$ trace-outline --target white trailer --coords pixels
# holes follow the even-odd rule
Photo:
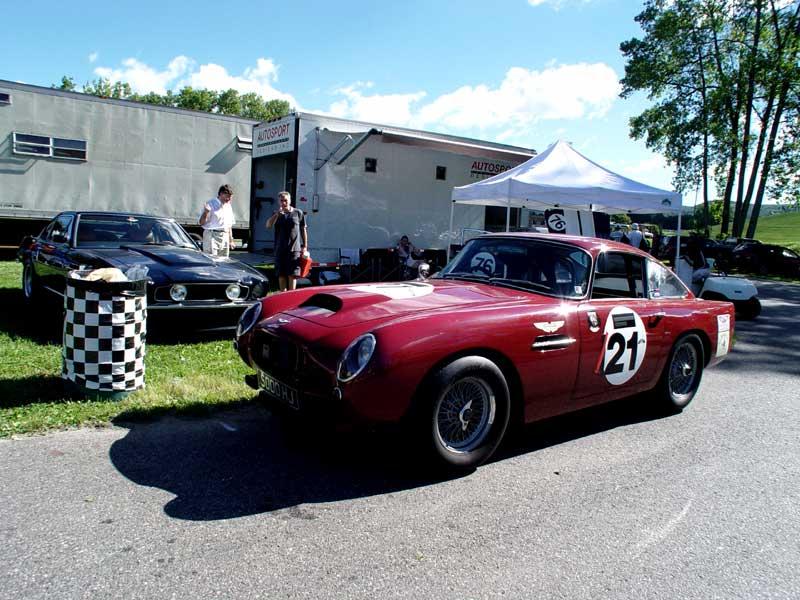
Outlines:
[[[251,133],[256,120],[112,99],[0,80],[0,207],[0,245],[17,245],[24,234],[39,231],[41,224],[63,210],[87,210],[139,212],[171,217],[186,225],[196,225],[203,203],[213,196],[223,182],[232,185],[236,193],[234,201],[235,227],[246,231],[248,227],[251,174]]]
[[[306,212],[312,258],[319,261],[337,262],[341,255],[354,256],[357,250],[394,247],[404,233],[419,248],[446,249],[449,243],[459,243],[462,229],[505,229],[505,210],[487,211],[486,207],[457,207],[454,223],[450,228],[451,193],[453,188],[491,176],[515,166],[535,155],[534,150],[471,139],[297,112],[282,119],[256,125],[253,132],[253,171],[251,218],[251,237],[254,252],[270,252],[273,247],[273,231],[266,229],[265,222],[277,206],[276,198],[279,190],[291,191],[294,205]],[[512,216],[512,227],[527,223],[527,216],[517,211]]]

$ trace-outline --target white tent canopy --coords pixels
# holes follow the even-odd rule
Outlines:
[[[648,186],[614,173],[590,160],[575,150],[566,141],[557,141],[540,154],[513,168],[490,178],[471,184],[454,188],[451,196],[454,203],[538,209],[556,207],[612,213],[648,213],[681,212],[682,197],[679,193]]]

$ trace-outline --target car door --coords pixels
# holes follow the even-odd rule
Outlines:
[[[66,272],[69,268],[68,254],[71,247],[73,214],[63,214],[56,217],[46,232],[39,249],[38,256],[39,275],[44,286],[59,293],[63,293],[65,286],[65,280]]]
[[[645,259],[642,255],[614,250],[600,253],[596,261],[590,299],[579,306],[578,317],[581,351],[580,366],[574,394],[574,403],[576,408],[613,400],[645,389],[653,379],[660,365],[664,341],[664,310],[646,296]]]

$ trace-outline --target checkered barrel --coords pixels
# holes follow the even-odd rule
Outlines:
[[[62,377],[85,390],[111,394],[133,391],[144,387],[144,365],[147,309],[146,280],[119,282],[89,281],[67,277],[64,301],[65,314],[62,353]]]

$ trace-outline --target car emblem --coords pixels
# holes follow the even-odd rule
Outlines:
[[[533,325],[538,329],[546,333],[552,333],[557,331],[563,327],[565,321],[561,320],[560,321],[542,322],[537,322]]]

